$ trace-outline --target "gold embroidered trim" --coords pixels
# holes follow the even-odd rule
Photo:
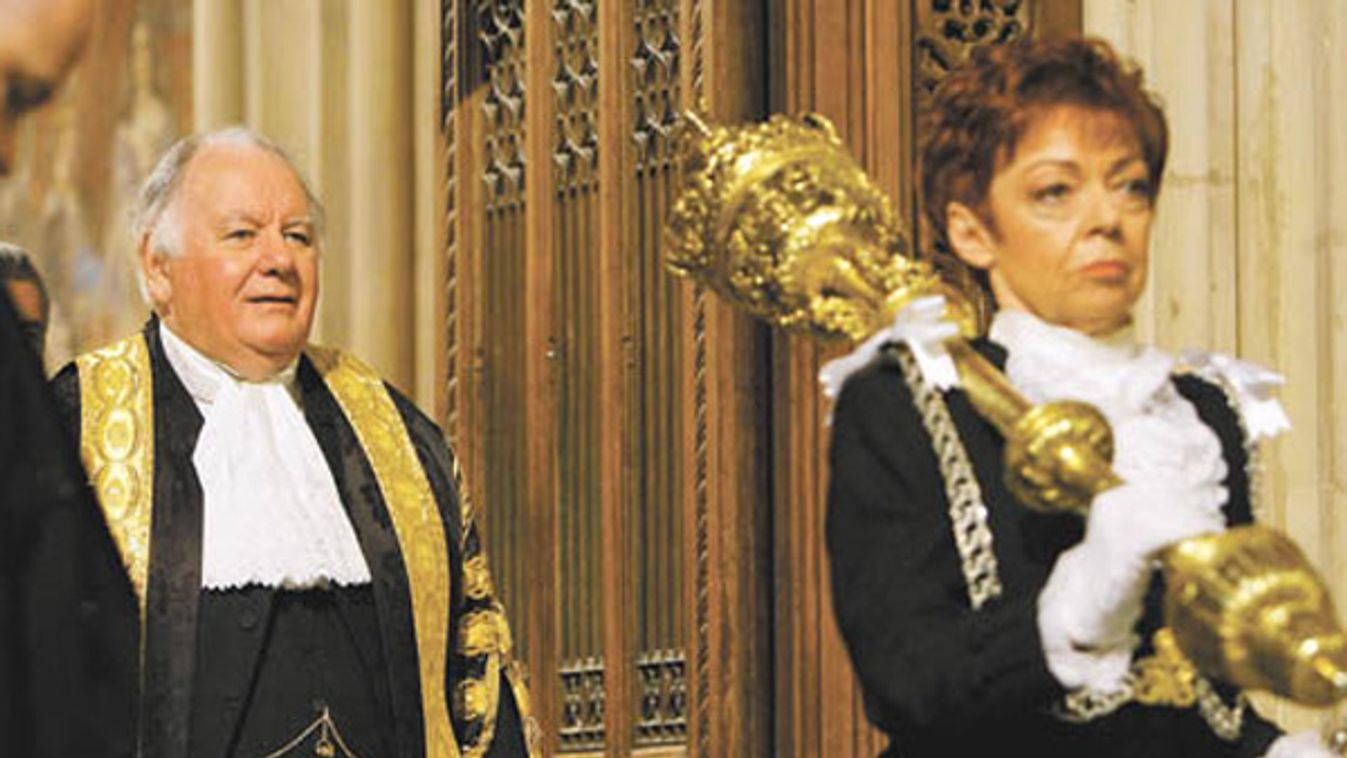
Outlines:
[[[484,554],[479,554],[464,560],[463,564],[464,584],[464,592],[467,597],[474,600],[481,600],[491,597],[494,593],[494,588]]]
[[[541,736],[536,721],[532,719],[526,688],[522,681],[510,679],[518,664],[511,658],[512,642],[508,622],[503,608],[494,598],[494,586],[475,522],[474,511],[464,480],[463,470],[456,455],[451,455],[452,475],[460,506],[460,552],[463,568],[464,598],[478,608],[465,614],[460,623],[456,651],[463,660],[464,675],[454,691],[453,713],[466,730],[475,723],[478,727],[475,739],[461,748],[465,758],[484,756],[494,740],[500,697],[502,672],[506,676],[519,711],[529,756],[540,756]]]
[[[145,615],[153,502],[154,459],[152,377],[148,352],[142,335],[136,335],[75,359],[80,381],[81,407],[80,453],[106,520],[137,595],[142,621]]]
[[[448,571],[449,561],[443,522],[425,473],[396,406],[381,379],[368,366],[339,351],[310,347],[307,352],[352,426],[370,462],[393,523],[407,571],[420,673],[427,758],[456,758],[460,755],[449,717],[449,707],[443,685],[447,669],[451,588]]]
[[[512,642],[509,628],[502,613],[497,607],[492,609],[469,613],[460,623],[459,651],[466,656],[475,656],[496,653],[501,654],[510,652]]]
[[[949,503],[949,514],[972,609],[978,610],[990,600],[1000,596],[1002,591],[997,560],[993,548],[993,536],[988,520],[989,514],[968,455],[942,396],[927,385],[915,360],[906,345],[896,345],[893,349],[924,425],[932,439]]]
[[[1082,689],[1072,691],[1052,710],[1057,717],[1070,723],[1085,723],[1113,713],[1130,702],[1159,707],[1186,708],[1196,706],[1200,715],[1215,735],[1226,741],[1235,741],[1241,733],[1247,700],[1243,693],[1239,693],[1234,704],[1227,707],[1211,684],[1180,651],[1170,629],[1163,627],[1152,636],[1155,654],[1133,662],[1118,690],[1110,692]]]
[[[511,659],[504,669],[507,682],[513,694],[522,724],[528,758],[541,758],[543,754],[542,749],[542,730],[533,713],[530,696],[526,684],[527,676],[521,662]]]
[[[503,608],[491,596],[491,581],[484,554],[480,552],[482,542],[477,530],[471,505],[461,499],[461,552],[465,569],[466,596],[484,604],[485,608],[468,612],[461,621],[456,652],[465,659],[465,673],[455,693],[455,716],[465,723],[480,722],[479,731],[471,744],[464,746],[464,758],[476,758],[485,754],[494,739],[499,704],[501,671],[512,645],[510,633]],[[455,465],[456,484],[461,494],[463,486],[461,470]],[[467,673],[481,670],[480,677]]]

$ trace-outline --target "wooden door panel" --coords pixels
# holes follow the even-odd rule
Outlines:
[[[441,419],[465,466],[467,491],[484,525],[491,564],[513,625],[549,752],[576,755],[873,756],[884,742],[867,724],[831,611],[822,530],[827,412],[815,381],[819,364],[842,349],[772,333],[664,269],[662,225],[678,189],[677,117],[687,107],[726,124],[761,117],[769,110],[818,110],[833,119],[859,159],[913,220],[914,112],[926,87],[971,46],[1024,33],[1079,26],[1079,0],[1004,1],[893,0],[445,0],[442,4],[443,318]]]

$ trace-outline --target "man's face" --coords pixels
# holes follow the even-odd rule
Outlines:
[[[0,175],[8,174],[13,163],[17,118],[48,100],[83,46],[92,18],[93,0],[0,0],[0,98]]]
[[[148,244],[142,244],[142,261],[150,294],[166,326],[192,346],[250,381],[268,378],[294,360],[307,342],[318,292],[317,265],[318,250],[313,221],[305,193],[292,169],[279,157],[257,147],[227,144],[203,147],[188,163],[176,198],[165,214],[176,213],[181,233],[177,255],[155,255]]]

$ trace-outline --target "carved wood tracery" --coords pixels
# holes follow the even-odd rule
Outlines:
[[[695,105],[714,121],[759,118],[768,110],[822,110],[901,207],[915,210],[909,185],[915,139],[912,114],[938,77],[977,44],[1079,23],[1079,0],[496,0],[443,0],[444,332],[442,419],[464,462],[468,494],[481,510],[493,570],[527,664],[548,752],[594,755],[874,755],[884,743],[867,725],[831,615],[822,532],[826,429],[814,377],[823,355],[813,344],[773,336],[663,269],[663,218],[677,190],[676,127],[680,110]]]

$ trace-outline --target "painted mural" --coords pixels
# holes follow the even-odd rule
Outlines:
[[[19,156],[10,179],[0,183],[0,238],[27,248],[47,283],[53,306],[47,349],[48,369],[56,369],[76,354],[137,329],[148,314],[136,282],[136,265],[129,224],[136,191],[158,155],[191,125],[191,3],[186,0],[104,0],[88,48],[58,97],[27,121],[19,134]]]

